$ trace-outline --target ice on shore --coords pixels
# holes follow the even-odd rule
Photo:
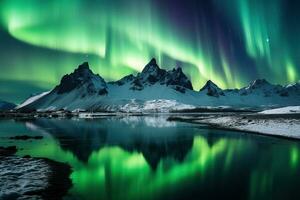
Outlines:
[[[287,114],[300,113],[300,106],[289,106],[285,107],[279,108],[267,110],[260,112],[262,114]]]
[[[237,116],[229,116],[209,118],[196,120],[196,122],[209,124],[214,125],[221,128],[226,128],[243,131],[254,132],[267,135],[281,136],[300,139],[300,119],[292,118],[270,118],[266,117],[262,118],[258,117],[255,117],[255,115],[246,117]]]

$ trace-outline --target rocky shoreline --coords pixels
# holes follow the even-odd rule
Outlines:
[[[18,149],[14,146],[9,147],[0,147],[0,199],[62,199],[63,196],[65,196],[72,185],[71,181],[69,177],[71,173],[71,168],[68,164],[61,163],[44,158],[33,158],[29,156],[20,157],[15,155]]]

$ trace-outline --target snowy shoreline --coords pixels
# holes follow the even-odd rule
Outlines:
[[[169,120],[181,121],[189,123],[204,124],[211,126],[214,128],[231,130],[240,131],[272,136],[283,137],[293,139],[300,139],[300,114],[293,114],[289,113],[283,114],[266,114],[256,113],[254,114],[245,114],[223,115],[213,115],[193,117],[189,116],[174,117],[170,117]]]

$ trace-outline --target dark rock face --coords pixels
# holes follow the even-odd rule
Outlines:
[[[186,88],[192,90],[194,90],[193,89],[192,85],[190,81],[182,71],[182,69],[181,68],[177,68],[167,72],[168,74],[165,76],[163,81],[162,82],[162,83],[166,83],[166,85],[181,86],[179,87]]]
[[[156,60],[154,59],[152,59],[144,68],[140,74],[138,76],[139,80],[140,78],[142,83],[143,82],[144,84],[148,84],[152,85],[159,81],[163,79],[167,72],[165,70],[158,68],[160,67],[156,64]]]
[[[136,90],[143,90],[144,86],[143,85],[139,79],[134,79],[132,83],[131,82],[132,87],[129,89]]]
[[[128,82],[131,82],[135,80],[135,77],[131,74],[127,76],[126,76],[119,80],[114,82],[111,82],[111,84],[115,84],[119,86],[121,86]]]
[[[225,96],[224,92],[214,83],[210,80],[208,81],[207,81],[205,85],[200,89],[200,92],[205,91],[208,96],[219,97],[221,94],[221,96]]]
[[[89,64],[86,62],[82,63],[84,64],[79,65],[79,66],[73,73],[66,75],[63,76],[59,85],[53,90],[57,92],[57,94],[62,94],[67,93],[77,88],[82,87],[84,84],[86,87],[87,94],[94,94],[98,93],[103,95],[103,94],[107,94],[107,92],[106,88],[107,88],[106,84],[103,78],[98,75],[95,75],[89,68]]]
[[[264,79],[259,79],[255,80],[249,84],[248,89],[256,89],[268,86],[271,86],[271,84],[267,81]]]
[[[269,83],[269,82],[264,79],[259,79],[252,81],[247,87],[240,89],[240,91],[239,92],[241,96],[245,96],[254,93],[264,93],[262,94],[266,97],[268,97],[272,95],[272,93],[277,92],[281,89],[281,86],[276,86]]]
[[[14,109],[16,106],[15,104],[4,101],[1,101],[0,99],[0,111],[5,111]]]
[[[107,89],[105,88],[101,89],[100,89],[98,93],[100,96],[105,95],[109,94],[108,93]]]
[[[264,79],[259,79],[252,81],[248,86],[239,90],[239,94],[242,96],[245,96],[254,93],[261,93],[265,96],[263,97],[271,97],[275,95],[283,97],[288,97],[291,95],[293,95],[300,96],[300,84],[298,83],[292,84],[285,86],[278,85],[274,85],[270,83]]]
[[[297,83],[291,84],[290,84],[284,87],[281,87],[277,92],[279,95],[283,97],[287,97],[291,95],[300,96],[300,82]]]
[[[112,83],[112,84],[116,84],[120,86],[125,84],[126,83],[130,83],[131,87],[129,88],[132,90],[137,90],[139,91],[144,89],[145,87],[153,85],[159,83],[157,84],[163,85],[170,86],[174,89],[180,92],[184,93],[186,89],[190,89],[191,90],[193,89],[192,85],[190,81],[183,72],[181,68],[174,69],[169,71],[160,68],[157,64],[155,59],[153,58],[144,68],[141,73],[137,74],[137,76],[130,75],[126,76],[120,80]]]

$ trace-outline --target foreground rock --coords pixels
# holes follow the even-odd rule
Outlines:
[[[16,147],[10,147],[6,148],[0,147],[0,199],[60,199],[66,194],[68,190],[71,186],[71,182],[69,178],[71,171],[70,167],[67,165],[46,159],[38,158],[31,158],[30,156],[20,157],[15,156],[14,154],[16,151]]]

